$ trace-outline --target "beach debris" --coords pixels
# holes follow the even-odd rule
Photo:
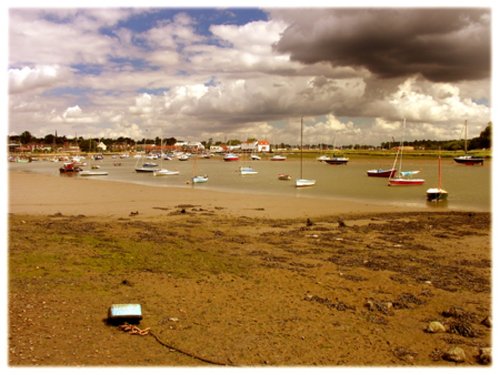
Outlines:
[[[492,356],[492,351],[491,347],[484,347],[486,348],[481,348],[479,349],[478,362],[485,365],[490,364],[492,361],[491,354]]]
[[[398,347],[394,349],[393,348],[392,352],[395,356],[397,358],[403,361],[408,362],[414,362],[415,358],[418,353],[406,348],[402,347]]]
[[[429,333],[437,333],[446,332],[446,328],[445,327],[441,322],[437,321],[430,321],[425,331]]]
[[[127,286],[132,286],[132,284],[129,280],[125,279],[121,281],[121,284]]]
[[[342,228],[347,226],[342,218],[339,218],[337,221],[339,229],[340,228]]]
[[[448,332],[460,335],[464,337],[477,337],[478,335],[474,330],[471,325],[466,322],[467,321],[459,320],[454,320],[449,323],[448,322],[449,327]]]
[[[308,227],[313,225],[313,223],[310,218],[307,218],[306,222],[306,226],[308,226]]]
[[[150,328],[141,329],[135,325],[133,325],[128,323],[124,323],[120,325],[119,324],[118,328],[125,332],[126,332],[133,335],[137,335],[144,336],[149,334]]]
[[[108,323],[113,324],[134,323],[138,323],[142,318],[141,304],[113,304],[108,310]]]
[[[379,301],[372,299],[368,299],[364,305],[370,311],[377,311],[382,313],[385,315],[391,315],[393,314],[392,310],[393,306],[393,302],[385,302]]]
[[[466,356],[465,351],[461,348],[457,346],[456,346],[447,350],[443,355],[443,359],[453,362],[463,362],[466,360]]]
[[[139,215],[139,211],[131,211],[129,215],[130,216],[135,216]]]
[[[481,324],[489,328],[493,327],[492,326],[492,320],[490,316],[489,316],[485,318],[481,321]]]
[[[355,310],[357,309],[353,306],[348,305],[340,301],[333,302],[327,298],[319,297],[321,296],[312,295],[308,293],[304,298],[304,300],[314,302],[316,302],[326,306],[331,309],[335,309],[338,311]]]

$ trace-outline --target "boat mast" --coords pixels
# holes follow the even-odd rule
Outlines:
[[[439,191],[441,191],[442,179],[441,162],[441,152],[439,148],[438,163],[438,187]]]
[[[465,120],[465,135],[464,142],[465,154],[467,154],[467,143],[468,131],[468,127],[467,120]]]
[[[303,132],[303,117],[301,117],[301,129],[300,148],[300,177],[302,180],[303,170]]]
[[[403,121],[403,136],[401,141],[400,152],[400,164],[399,168],[401,174],[402,171],[402,164],[403,154],[404,140],[404,136],[406,125],[406,118],[404,118]]]

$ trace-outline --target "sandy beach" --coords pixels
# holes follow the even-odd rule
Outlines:
[[[224,192],[187,188],[167,188],[106,181],[95,179],[86,179],[70,177],[50,176],[40,174],[17,172],[10,172],[9,177],[9,212],[29,214],[53,214],[58,212],[67,215],[105,215],[113,217],[127,216],[132,212],[138,212],[142,216],[160,216],[170,209],[184,205],[193,205],[203,209],[214,209],[229,214],[254,217],[285,218],[382,211],[399,212],[405,211],[404,207],[370,204],[337,199],[321,199],[258,194],[243,194],[231,192]]]
[[[57,177],[26,173],[9,173],[9,366],[420,366],[489,366],[491,359],[491,216],[485,212],[415,211],[350,201],[239,194],[192,189],[161,188],[104,181]],[[114,303],[140,303],[144,317],[138,326],[145,335],[134,335],[106,322],[108,308]]]

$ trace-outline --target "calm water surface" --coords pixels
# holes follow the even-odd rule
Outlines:
[[[303,160],[303,177],[317,180],[316,186],[299,190],[294,187],[294,179],[300,177],[300,161],[291,158],[285,161],[276,161],[262,160],[258,161],[242,160],[234,162],[224,162],[221,157],[183,161],[163,161],[163,168],[180,171],[180,175],[172,176],[155,177],[150,173],[135,173],[136,159],[113,159],[107,155],[104,160],[96,162],[86,159],[87,164],[99,164],[101,169],[109,172],[109,176],[85,177],[60,175],[58,170],[61,164],[48,161],[38,161],[30,163],[9,163],[9,169],[58,176],[62,178],[90,178],[111,181],[117,181],[156,186],[192,188],[202,190],[234,191],[248,193],[260,193],[307,197],[316,197],[353,200],[370,203],[381,203],[417,208],[425,207],[430,204],[425,199],[425,191],[431,187],[437,187],[438,177],[437,159],[406,159],[404,170],[422,170],[418,177],[426,180],[425,185],[408,187],[389,187],[385,178],[366,177],[367,169],[386,168],[392,167],[392,159],[352,158],[347,165],[333,166],[313,160]],[[442,159],[443,186],[449,193],[448,202],[443,204],[450,209],[491,211],[491,161],[486,161],[484,166],[465,166],[457,164],[451,159]],[[194,173],[209,175],[208,183],[193,186],[186,184]],[[238,171],[240,166],[251,166],[260,173],[254,175],[241,176]],[[292,175],[292,181],[280,181],[277,177],[280,172]],[[122,163],[118,167],[113,163]]]

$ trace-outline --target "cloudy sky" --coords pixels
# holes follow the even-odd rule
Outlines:
[[[304,137],[309,142],[374,144],[402,137],[401,118],[407,118],[406,139],[454,139],[462,137],[464,120],[468,120],[470,137],[477,136],[491,119],[491,11],[488,7],[472,8],[434,7],[430,8],[328,8],[324,6],[305,7],[185,8],[126,7],[104,8],[14,7],[8,8],[8,78],[9,134],[18,134],[27,130],[37,137],[52,133],[70,136],[152,138],[159,136],[189,140],[265,138],[273,142],[298,143],[302,115],[306,126]]]

